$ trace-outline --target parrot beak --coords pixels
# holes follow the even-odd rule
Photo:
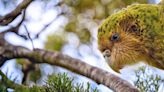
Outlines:
[[[111,54],[111,51],[107,49],[107,51],[106,49],[103,53],[104,59],[105,57],[106,62],[109,62]]]
[[[103,52],[103,56],[106,57],[110,57],[111,55],[111,54],[110,50],[106,50]]]

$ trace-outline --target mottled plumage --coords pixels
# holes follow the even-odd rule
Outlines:
[[[98,43],[100,51],[102,52],[107,60],[108,64],[112,67],[111,68],[118,72],[122,68],[127,65],[131,65],[140,62],[138,61],[143,61],[148,64],[152,66],[156,67],[160,69],[164,69],[164,12],[161,6],[160,5],[144,4],[135,4],[137,5],[132,5],[110,16],[103,22],[98,31]]]

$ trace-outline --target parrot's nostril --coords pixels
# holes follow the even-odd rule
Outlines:
[[[103,52],[103,56],[106,57],[110,57],[111,55],[111,54],[110,50],[106,50]]]

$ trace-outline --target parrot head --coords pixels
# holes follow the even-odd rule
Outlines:
[[[148,50],[147,45],[148,47],[150,43],[151,44],[150,38],[153,36],[150,37],[151,31],[154,30],[152,26],[151,25],[157,21],[158,21],[158,12],[157,11],[154,15],[152,15],[148,13],[152,11],[152,9],[147,9],[146,6],[148,5],[133,5],[129,7],[118,12],[114,14],[113,14],[106,19],[105,20],[99,28],[98,31],[98,43],[99,49],[103,54],[103,55],[107,62],[110,67],[117,72],[125,66],[127,65],[131,65],[139,62],[140,61],[147,61],[149,56],[147,53],[149,53]],[[150,6],[155,10],[158,8],[155,6]],[[155,18],[157,18],[157,20],[154,21]],[[150,18],[155,17],[152,19]]]

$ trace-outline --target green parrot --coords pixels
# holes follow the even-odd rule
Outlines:
[[[126,8],[121,10],[118,12],[113,14],[106,19],[105,20],[101,25],[98,30],[98,45],[100,50],[103,54],[108,64],[111,68],[117,72],[124,67],[128,65],[132,65],[137,63],[142,62],[160,69],[164,70],[164,10],[163,5],[143,4],[134,4],[136,5],[131,5]]]

